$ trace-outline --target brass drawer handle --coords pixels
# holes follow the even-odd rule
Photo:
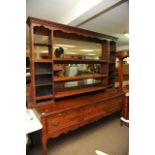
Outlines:
[[[53,127],[54,126],[57,126],[61,123],[59,122],[52,122]]]
[[[59,113],[58,116],[61,117],[65,117],[66,115],[66,113],[61,114],[63,113]]]

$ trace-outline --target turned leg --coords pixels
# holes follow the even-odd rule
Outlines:
[[[46,130],[46,120],[44,119],[41,120],[43,126],[41,138],[42,142],[43,155],[46,155],[47,153],[47,139],[48,141]]]
[[[129,96],[125,96],[125,113],[124,111],[125,115],[125,118],[128,119],[129,119]]]
[[[43,155],[47,155],[47,139],[42,139],[42,143]]]
[[[125,97],[124,95],[122,108],[121,115],[121,117],[124,117],[125,111]],[[123,126],[123,123],[121,119],[120,121],[120,125]]]
[[[129,119],[129,98],[128,93],[127,93],[124,98],[124,101],[122,111],[121,117],[127,120]],[[125,124],[128,126],[128,124],[123,122],[122,119],[120,124],[121,126]]]

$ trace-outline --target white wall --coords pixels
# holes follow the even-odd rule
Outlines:
[[[122,45],[124,46],[119,46],[117,47],[117,51],[125,50],[129,50],[129,45]]]

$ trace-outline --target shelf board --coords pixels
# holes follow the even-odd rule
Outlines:
[[[92,75],[87,75],[72,77],[66,77],[54,78],[54,82],[58,82],[67,81],[72,81],[85,79],[94,78],[102,78],[107,77],[106,73],[105,75],[100,75],[98,74],[94,75],[96,74]]]
[[[55,98],[59,98],[69,96],[80,94],[87,93],[87,92],[91,92],[101,90],[103,90],[107,88],[103,86],[95,86],[91,88],[90,87],[88,88],[83,88],[76,90],[70,90],[61,92],[57,92],[55,95]]]
[[[36,100],[40,100],[45,99],[53,98],[53,95],[45,95],[47,96],[42,96],[36,97]]]
[[[37,63],[52,63],[52,60],[50,59],[34,59],[34,62]]]
[[[100,60],[88,59],[84,59],[70,58],[55,58],[54,61],[56,63],[75,63],[73,64],[78,63],[98,63],[96,64],[100,63],[104,63],[108,61],[104,60]]]
[[[34,43],[35,46],[51,46],[51,44],[47,43]]]
[[[53,73],[51,72],[42,72],[38,73],[35,73],[35,75],[51,75]]]
[[[47,86],[51,86],[52,85],[51,81],[50,83],[38,84],[34,85],[37,87]]]
[[[63,71],[63,69],[61,68],[54,68],[53,72],[54,71]]]

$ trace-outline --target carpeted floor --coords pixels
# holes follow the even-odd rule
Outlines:
[[[59,137],[55,139],[50,139],[48,142],[47,151],[47,155],[96,155],[94,150],[100,150],[110,155],[126,155],[128,154],[129,142],[129,128],[125,126],[120,126],[120,120],[118,114],[114,114],[114,115],[104,118],[98,121],[91,124],[85,126],[69,133],[66,135],[62,135]],[[27,148],[27,155],[42,155],[42,151],[41,144],[42,143],[38,142],[32,147],[34,148]]]

